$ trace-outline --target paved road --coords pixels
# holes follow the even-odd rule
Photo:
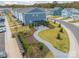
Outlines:
[[[54,20],[60,23],[61,24],[62,24],[67,27],[67,28],[71,30],[78,42],[79,45],[79,27],[78,27],[74,25],[61,20],[55,19],[51,19]]]
[[[0,51],[5,51],[5,33],[0,33]]]

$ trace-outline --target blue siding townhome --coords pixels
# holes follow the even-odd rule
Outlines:
[[[50,13],[49,11],[50,15],[57,16],[61,16],[61,11],[62,13],[63,8],[59,7],[54,7],[56,8],[50,9]]]
[[[48,8],[45,9],[46,15],[53,15],[53,14],[52,10],[54,9],[50,8],[46,9]]]
[[[11,12],[15,18],[19,19],[19,15],[18,10],[17,8],[13,9],[12,8]]]
[[[46,14],[44,9],[40,8],[22,8],[24,9],[20,8],[18,9],[14,12],[15,17],[18,18],[21,22],[22,20],[22,23],[27,24],[34,23],[32,22],[39,21],[46,20]]]

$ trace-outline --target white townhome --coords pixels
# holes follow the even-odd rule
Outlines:
[[[71,17],[71,13],[72,15],[71,11],[75,9],[73,8],[64,8],[61,13],[61,16],[64,17]]]
[[[79,20],[79,10],[74,8],[64,8],[62,11],[61,17],[62,16],[63,17],[67,17],[71,18],[75,20]]]
[[[76,9],[73,11],[72,12],[71,18],[75,20],[79,20],[79,10],[77,9]]]

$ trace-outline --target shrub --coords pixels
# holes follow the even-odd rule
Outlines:
[[[22,26],[25,26],[24,22],[23,24],[22,22]]]
[[[18,39],[19,39],[21,43],[23,48],[24,48],[25,52],[27,52],[28,47],[29,47],[26,41],[25,42],[23,35],[22,37],[22,32],[19,32],[18,35]]]
[[[56,21],[54,21],[54,24],[56,24]]]
[[[63,31],[64,33],[63,28],[61,28],[60,31],[61,32],[63,33]]]
[[[49,22],[48,21],[44,21],[43,24],[44,26],[48,26],[49,24]]]
[[[29,24],[30,29],[31,28],[34,27],[34,24]]]
[[[43,50],[44,46],[43,43],[39,43],[39,46],[40,50]]]
[[[61,37],[59,33],[57,35],[57,39],[61,40]]]
[[[58,27],[61,27],[61,24],[59,24]]]
[[[27,51],[27,52],[30,56],[33,55],[33,47],[31,46],[30,45]]]

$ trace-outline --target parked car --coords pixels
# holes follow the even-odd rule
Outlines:
[[[6,20],[4,19],[0,19],[0,22],[4,22]]]
[[[6,30],[6,28],[4,27],[0,27],[0,32],[5,32]]]
[[[7,58],[7,53],[4,51],[0,51],[0,58]]]
[[[4,22],[0,22],[0,27],[4,27],[5,26]]]

